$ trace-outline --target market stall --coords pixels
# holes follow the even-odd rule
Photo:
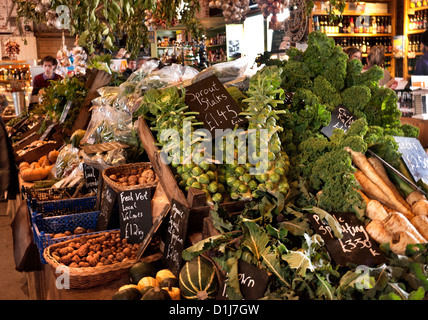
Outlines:
[[[29,219],[35,251],[21,257],[19,266],[29,274],[29,289],[33,299],[80,300],[317,300],[422,300],[427,298],[428,214],[428,156],[418,137],[419,127],[402,123],[396,91],[378,85],[384,71],[376,65],[363,73],[361,60],[350,60],[333,38],[320,31],[308,33],[304,51],[294,46],[285,51],[287,60],[265,59],[262,64],[247,56],[215,64],[201,70],[191,65],[172,63],[165,65],[156,59],[145,62],[125,80],[113,67],[113,55],[93,55],[95,39],[99,34],[106,48],[113,48],[114,32],[108,27],[98,23],[97,12],[101,11],[114,28],[119,25],[110,12],[91,7],[87,13],[92,29],[76,30],[81,69],[46,87],[35,107],[8,127],[22,186],[20,214]],[[130,19],[134,10],[126,0],[121,3],[125,21],[135,27],[142,23]],[[168,26],[170,12],[165,9],[155,15]],[[135,42],[141,35],[128,30]],[[225,45],[219,34],[215,45]],[[238,10],[236,19],[242,18],[243,10]],[[82,28],[77,22],[72,28]],[[142,25],[156,24],[154,20]]]

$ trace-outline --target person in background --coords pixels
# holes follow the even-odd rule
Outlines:
[[[32,92],[32,96],[36,96],[42,88],[50,87],[50,81],[56,81],[62,79],[62,77],[54,72],[58,64],[57,59],[51,56],[47,56],[42,59],[41,64],[44,70],[44,72],[34,77],[32,86],[33,88]]]
[[[382,45],[372,46],[371,48],[367,58],[368,64],[363,68],[363,72],[367,71],[367,70],[376,65],[382,68],[384,72],[384,76],[383,77],[379,82],[379,86],[390,87],[388,88],[394,89],[397,87],[398,83],[391,75],[388,69],[382,67],[383,63],[384,63],[385,51],[384,47]]]
[[[421,43],[423,55],[420,57],[416,63],[415,68],[413,75],[428,75],[428,30],[426,30],[421,36]]]
[[[359,48],[352,46],[351,47],[347,47],[344,51],[348,56],[348,60],[357,59],[361,61],[362,61],[362,54]]]
[[[125,71],[123,72],[123,76],[126,78],[128,78],[136,69],[137,64],[135,59],[129,58],[127,60],[127,67]]]

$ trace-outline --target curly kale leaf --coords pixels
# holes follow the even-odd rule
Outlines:
[[[314,79],[313,84],[313,90],[314,94],[318,96],[321,100],[321,103],[327,105],[329,111],[333,111],[338,105],[342,103],[342,99],[340,94],[328,80],[324,76],[319,75]]]

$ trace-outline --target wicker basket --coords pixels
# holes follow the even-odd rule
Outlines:
[[[159,260],[162,256],[161,252],[136,260],[130,260],[123,262],[107,265],[91,267],[71,268],[59,263],[51,254],[56,248],[67,246],[69,242],[76,240],[74,238],[66,241],[51,245],[45,249],[43,254],[46,261],[51,267],[56,279],[60,276],[64,277],[64,270],[58,273],[56,271],[59,266],[64,267],[69,276],[69,289],[85,289],[90,288],[108,283],[112,281],[117,280],[127,275],[130,267],[138,261],[150,262]],[[92,235],[86,237],[89,239],[94,238],[99,236],[99,234]],[[118,233],[121,231],[109,231],[112,233]]]
[[[107,185],[111,187],[114,191],[119,192],[144,188],[151,187],[156,187],[159,180],[157,176],[154,182],[152,182],[145,184],[139,184],[132,186],[123,186],[110,179],[109,176],[113,174],[130,174],[133,169],[137,170],[141,168],[144,169],[153,169],[150,162],[141,162],[139,163],[135,163],[120,165],[112,167],[107,168],[103,171],[102,175],[104,180]]]

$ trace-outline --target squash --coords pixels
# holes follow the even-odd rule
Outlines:
[[[179,287],[179,280],[176,278],[169,278],[162,280],[159,284],[159,286],[163,288],[164,287]]]
[[[20,170],[25,168],[29,168],[30,166],[31,165],[27,162],[22,162],[19,164],[19,168]]]
[[[139,261],[132,265],[129,271],[129,277],[130,283],[134,284],[138,284],[139,281],[144,277],[150,276],[151,277],[155,277],[156,273],[156,269],[155,268],[151,263]]]
[[[168,269],[162,269],[156,273],[156,279],[160,284],[164,279],[171,278],[175,278],[175,275]]]
[[[207,259],[201,256],[198,256],[189,261],[187,261],[181,270],[179,276],[179,287],[183,298],[187,299],[200,300],[215,299],[219,286],[219,282],[217,277],[216,270],[212,263]]]
[[[142,296],[141,292],[138,289],[134,288],[127,288],[125,289],[119,290],[113,295],[112,300],[140,300]]]
[[[171,300],[171,298],[167,291],[164,290],[159,287],[156,286],[145,291],[144,292],[142,295],[141,300]]]
[[[30,167],[26,167],[20,170],[20,174],[23,181],[28,182],[36,181],[45,179],[49,174],[51,170],[52,166],[41,167],[36,163],[35,165],[31,164]]]
[[[137,285],[133,284],[128,284],[121,286],[118,290],[118,291],[123,290],[130,288],[137,288],[135,289],[139,290]]]
[[[156,287],[160,285],[159,284],[157,280],[155,278],[151,277],[143,277],[138,283],[137,285],[139,289],[140,290],[145,287],[148,286]]]
[[[47,157],[52,164],[55,164],[58,156],[59,155],[59,151],[55,150],[51,150],[53,151],[50,151]]]
[[[163,290],[167,291],[171,298],[171,300],[181,300],[181,293],[179,288],[177,287],[162,287]]]

